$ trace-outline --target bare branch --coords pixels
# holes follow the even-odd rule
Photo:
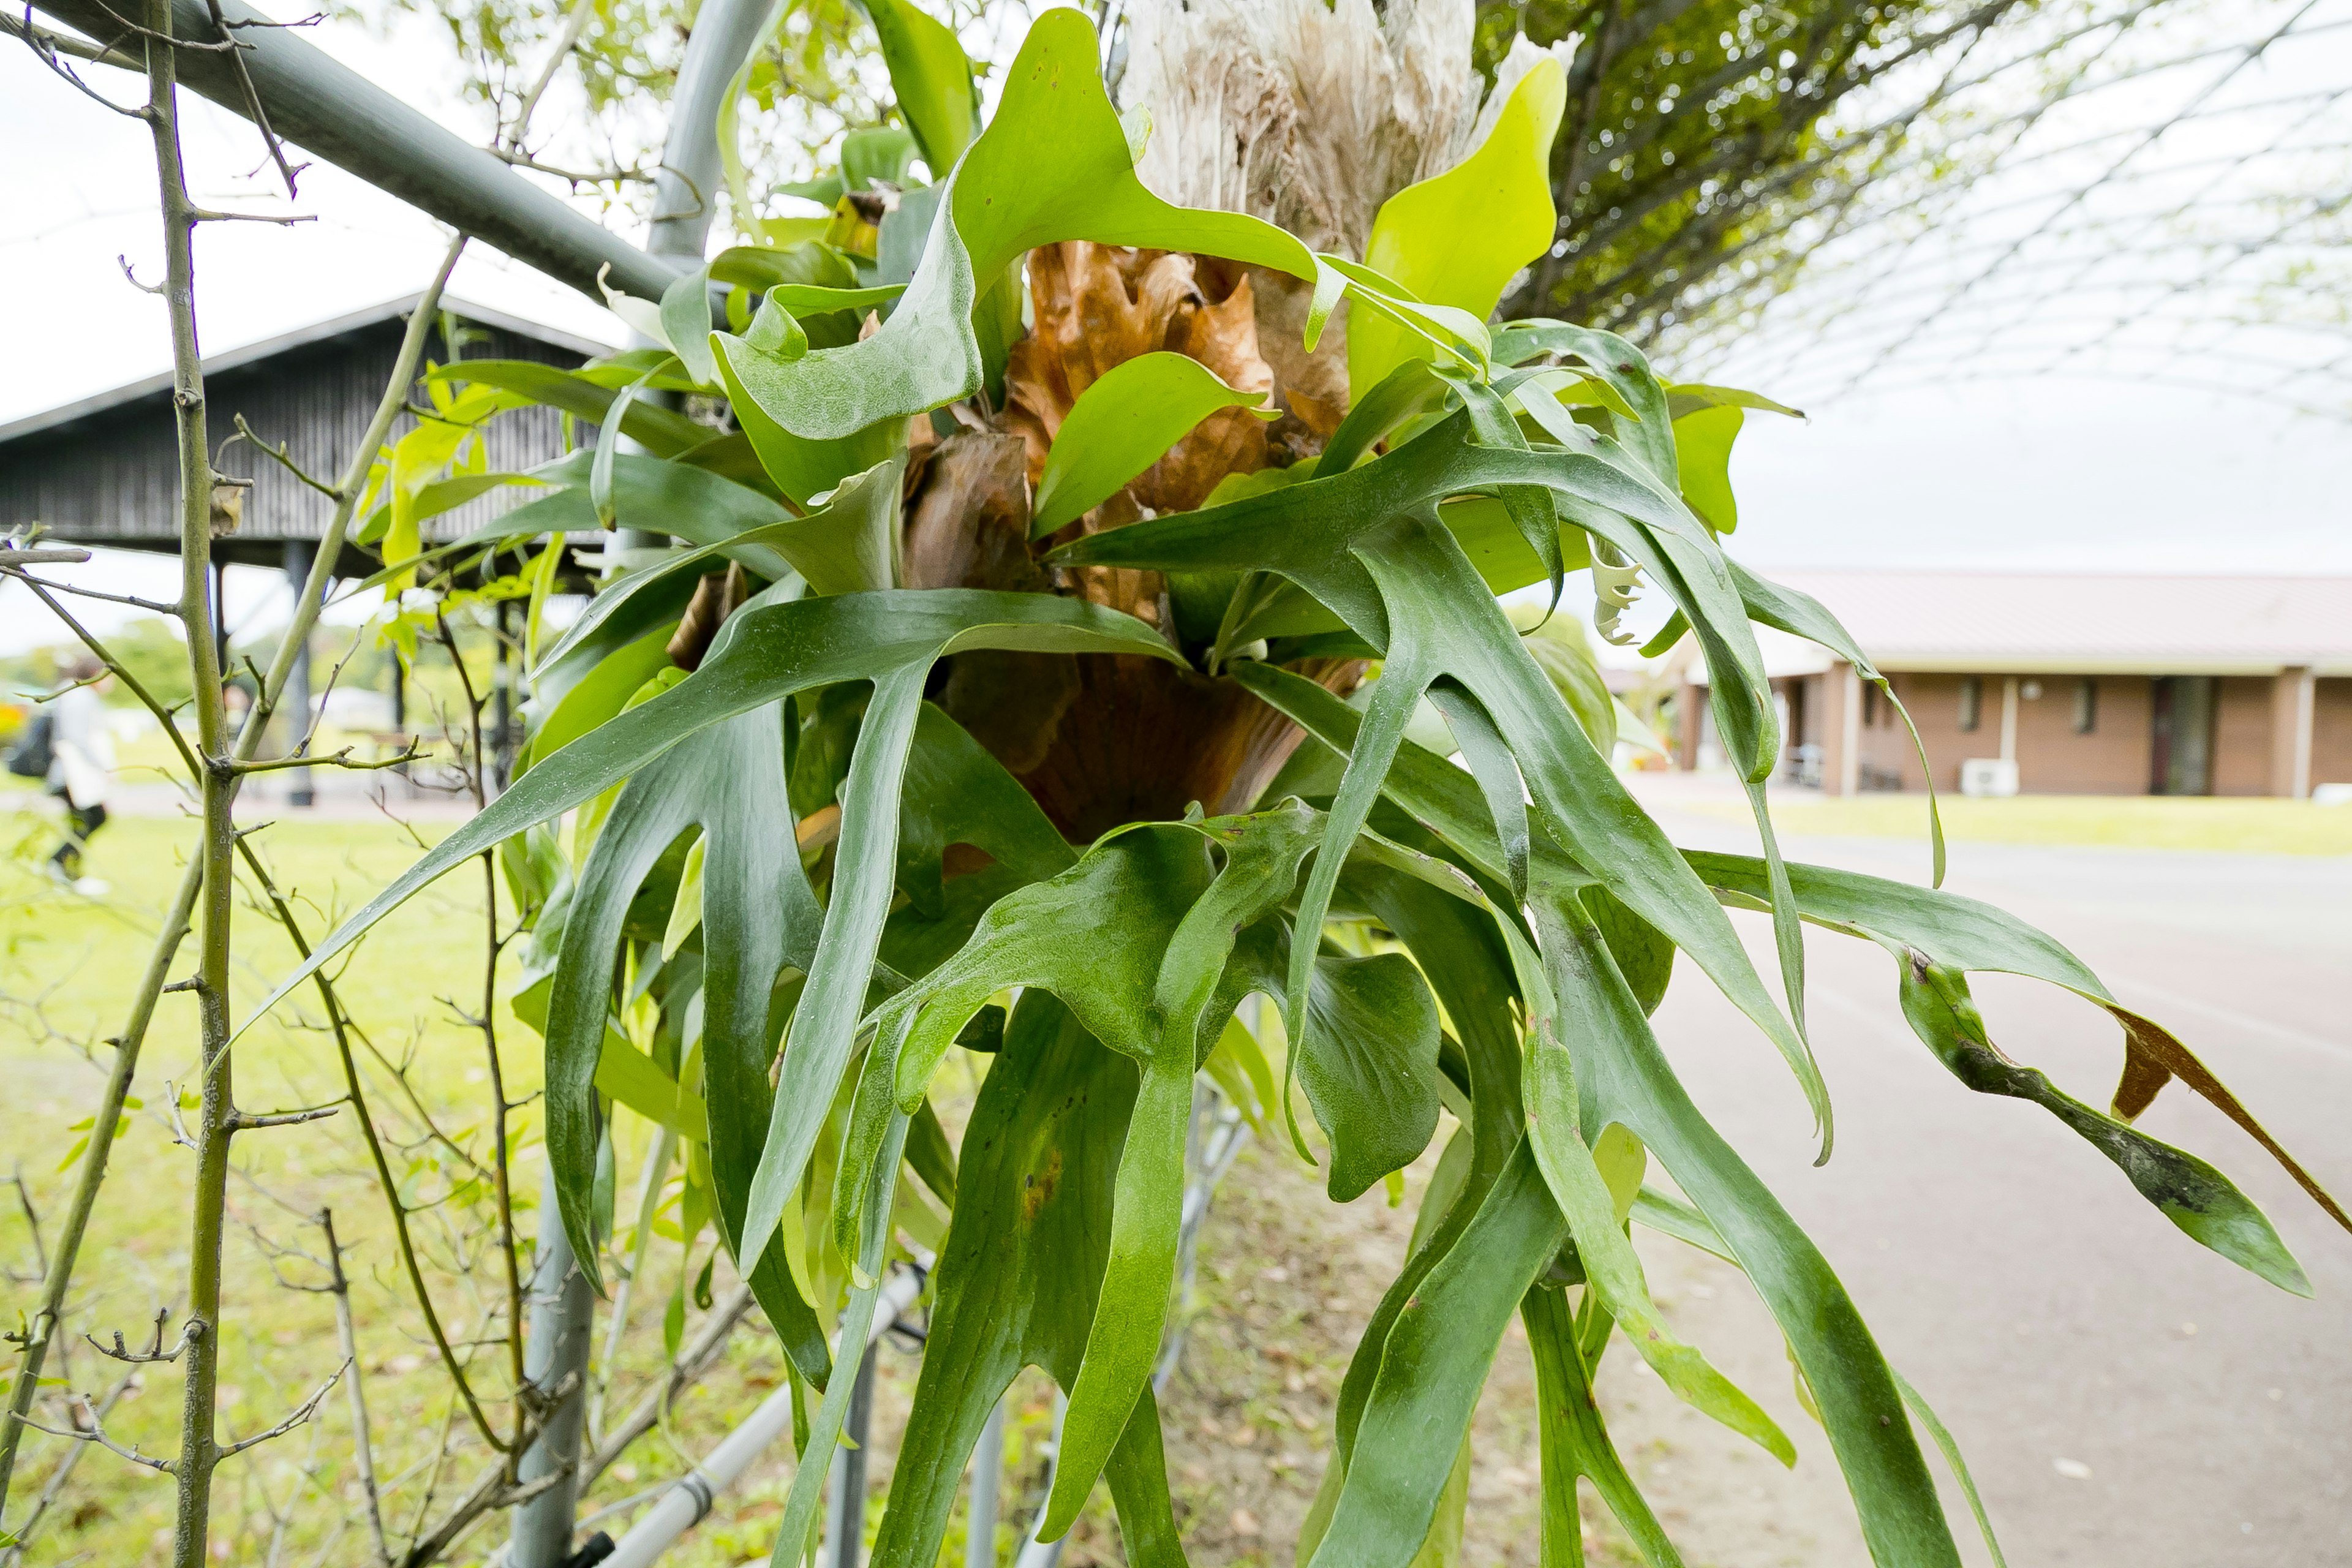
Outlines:
[[[23,39],[35,55],[55,74],[97,103],[126,118],[144,120],[147,112],[143,106],[120,104],[89,85],[59,57],[70,56],[135,71],[143,69],[143,62],[111,50],[83,43],[33,25],[28,8],[23,19],[0,12],[0,29]]]
[[[160,1472],[176,1474],[175,1467],[172,1461],[144,1455],[134,1447],[124,1447],[107,1435],[101,1419],[86,1396],[76,1395],[76,1415],[86,1426],[68,1430],[50,1427],[20,1415],[17,1419],[22,1426],[51,1436],[76,1441],[94,1443],[133,1463]]]
[[[299,481],[331,500],[341,501],[343,498],[342,492],[332,486],[313,477],[291,459],[287,443],[282,441],[275,447],[270,446],[255,432],[241,412],[234,416],[237,432],[222,444],[221,454],[240,440],[247,442],[279,464]]]
[[[310,1420],[323,1401],[352,1363],[347,1359],[301,1405],[273,1427],[247,1438],[234,1441],[221,1447],[218,1458],[225,1460],[289,1432]]]
[[[316,221],[316,215],[276,215],[223,212],[202,208],[191,208],[191,215],[194,221],[213,223],[230,222],[252,222],[290,226],[296,224]]]
[[[328,1119],[338,1115],[342,1108],[341,1103],[288,1112],[267,1114],[250,1114],[239,1110],[229,1123],[231,1131],[242,1131],[295,1125]]]
[[[163,731],[172,739],[193,779],[202,779],[202,764],[173,719],[172,710],[164,707],[126,666],[106,646],[50,595],[47,583],[22,574],[18,575],[44,604],[138,700],[157,719]]]
[[[353,759],[354,746],[347,746],[338,752],[322,756],[313,756],[299,752],[279,758],[228,763],[231,771],[244,775],[299,767],[338,767],[352,771],[377,771],[398,767],[419,759],[424,753],[412,748],[390,758],[363,761]]]
[[[492,154],[510,165],[562,179],[574,184],[642,183],[650,184],[657,181],[658,174],[635,169],[575,171],[547,164],[523,153],[507,148],[491,148]]]
[[[297,195],[297,170],[289,164],[280,141],[271,126],[240,48],[231,47],[230,56],[236,68],[247,109],[283,180],[289,201]],[[234,36],[217,0],[209,0],[210,17],[222,39],[234,44]]]
[[[566,1479],[576,1467],[576,1461],[559,1464],[547,1474],[520,1485],[509,1485],[504,1463],[487,1468],[474,1486],[430,1531],[421,1533],[401,1561],[404,1568],[422,1568],[434,1562],[486,1512],[526,1502]],[[569,1374],[546,1394],[544,1403],[551,1407],[560,1405],[577,1386],[577,1374]],[[514,1447],[519,1453],[537,1434],[527,1410]]]
[[[167,1352],[163,1349],[163,1330],[173,1310],[167,1306],[158,1309],[149,1348],[142,1352],[128,1351],[120,1330],[115,1331],[113,1347],[110,1349],[85,1333],[84,1339],[102,1354],[131,1365],[177,1361],[189,1341],[184,1331],[179,1341]]]
[[[23,571],[16,562],[0,562],[0,574],[10,576],[37,589],[124,605],[176,618],[181,615],[181,605],[129,595],[117,595],[33,576]],[[61,551],[42,553],[63,554]]]

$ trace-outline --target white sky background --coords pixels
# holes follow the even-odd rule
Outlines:
[[[1838,379],[1809,374],[1823,350],[1795,329],[1775,325],[1753,367],[1778,374],[1757,386],[1810,406],[1805,424],[1751,414],[1733,469],[1742,510],[1734,550],[1757,565],[1953,565],[2225,572],[2352,572],[2352,417],[2299,413],[2253,398],[2169,384],[2151,374],[2087,375],[2088,361],[2040,375],[2031,356],[1996,364],[1966,350],[1820,402]],[[164,370],[170,363],[163,303],[131,288],[115,262],[123,255],[145,279],[161,271],[151,150],[143,128],[89,102],[8,38],[0,48],[0,277],[16,308],[0,316],[0,424]],[[198,237],[198,317],[205,347],[218,352],[416,290],[446,243],[431,220],[322,163],[304,174],[299,210],[319,215],[304,226],[205,225]],[[457,101],[444,46],[417,28],[387,42],[352,26],[320,26],[307,37],[472,140],[487,131],[486,110]],[[619,325],[598,307],[477,245],[458,268],[452,295],[616,342]],[[211,205],[252,206],[270,188],[257,140],[247,123],[188,94],[185,138],[194,192]],[[0,653],[60,640],[61,629],[20,589],[0,589]],[[232,572],[231,623],[282,614],[283,590],[269,572]],[[176,571],[167,557],[103,562],[113,586],[168,598]],[[2244,123],[2188,123],[2169,139],[2185,155],[2243,142]],[[2127,127],[2148,111],[2145,101],[2087,101],[2076,115]],[[88,79],[127,99],[138,84],[118,72],[89,67]],[[2341,49],[2317,62],[2352,88],[2352,54]],[[1675,365],[1684,378],[1716,379],[1730,366]],[[2196,316],[2198,294],[2176,289],[2175,315]],[[2165,232],[2140,234],[2141,249],[2160,249]]]

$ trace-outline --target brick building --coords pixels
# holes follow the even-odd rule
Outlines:
[[[2352,577],[2190,576],[1931,571],[1804,572],[1773,574],[1826,604],[1889,679],[1918,727],[1937,789],[2003,793],[2308,796],[2316,784],[2352,782]],[[1896,713],[1846,663],[1796,639],[1760,630],[1784,721],[1784,775],[1835,793],[1924,787],[1919,761]],[[1720,753],[1706,715],[1704,669],[1693,659],[1681,709],[1680,766],[1706,766]]]

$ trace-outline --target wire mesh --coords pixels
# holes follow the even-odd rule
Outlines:
[[[2038,377],[2111,378],[2252,395],[2306,411],[2352,418],[2352,0],[2086,0],[1961,35],[1890,76],[1846,112],[1829,145],[1874,145],[1871,162],[1836,180],[1797,182],[1755,237],[1756,257],[1657,334],[1666,363],[1814,407],[1844,396],[1960,381]]]

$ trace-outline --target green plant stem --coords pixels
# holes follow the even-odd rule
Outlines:
[[[189,1253],[180,1451],[171,1468],[177,1485],[172,1561],[174,1568],[206,1568],[212,1483],[220,1455],[215,1405],[219,1366],[221,1278],[228,1158],[236,1115],[228,996],[232,926],[235,783],[215,636],[218,609],[212,598],[210,516],[213,484],[194,298],[193,236],[198,218],[187,193],[176,115],[176,72],[170,0],[148,0],[150,99],[145,110],[155,148],[165,252],[163,295],[170,313],[181,489],[182,617],[187,638],[201,772],[202,825],[197,858],[203,878],[195,911],[198,944],[196,984],[203,1069],[194,1136],[196,1169],[187,1240]]]

